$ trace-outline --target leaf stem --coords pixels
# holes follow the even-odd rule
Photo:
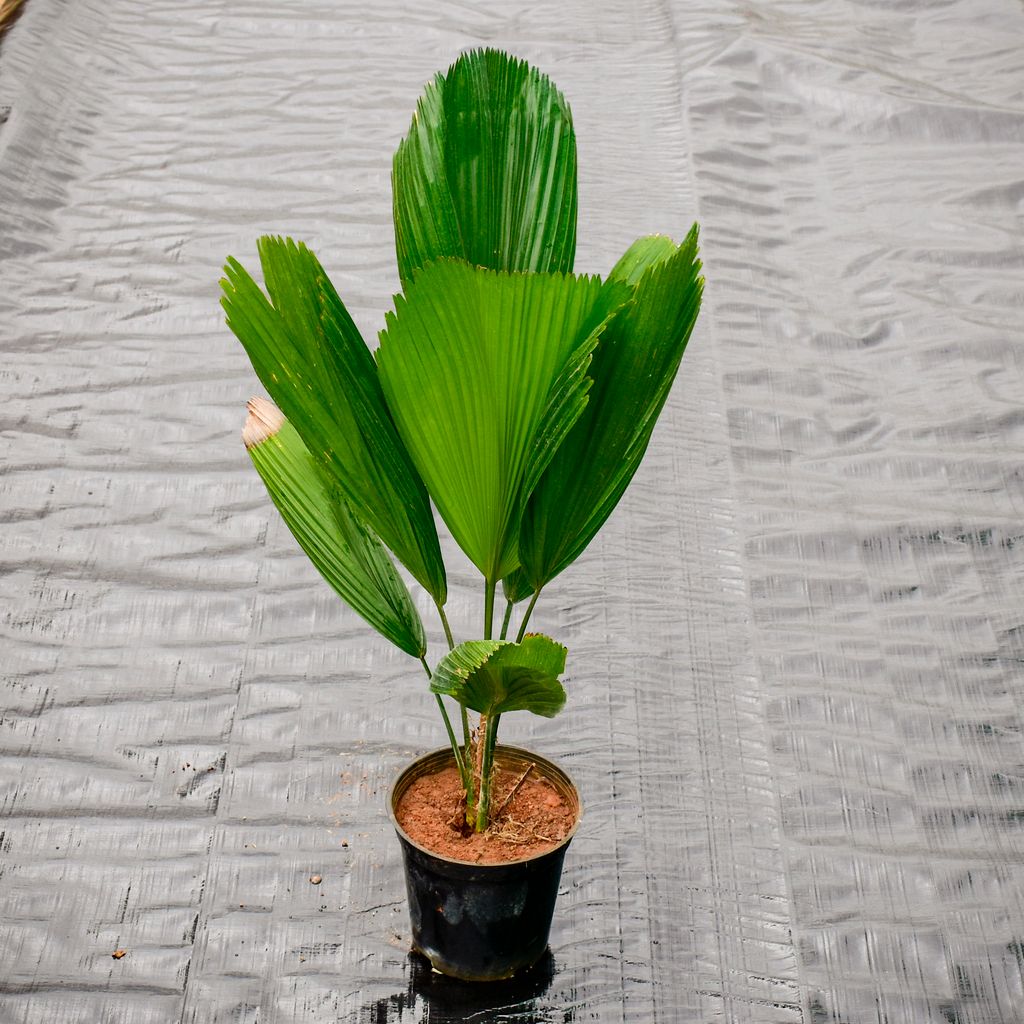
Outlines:
[[[480,741],[483,745],[483,753],[481,761],[479,784],[479,799],[477,807],[476,823],[475,827],[477,832],[485,832],[489,824],[489,813],[494,754],[499,716],[495,715],[486,720],[486,730],[482,720],[481,725],[481,730],[484,734]]]
[[[513,608],[513,603],[510,599],[506,601],[506,606],[499,639],[506,640],[509,625]]]
[[[464,785],[468,788],[470,780],[466,765],[458,745],[451,723],[440,694],[435,693],[436,702],[441,713],[459,772]],[[432,674],[424,657],[420,657],[420,661],[426,673],[428,680],[432,678]],[[465,708],[462,713],[465,714]]]
[[[468,714],[466,706],[460,703],[461,716],[462,722],[464,745],[464,757],[467,763],[470,756],[472,741],[471,733]]]
[[[539,597],[542,588],[538,588],[534,593],[523,617],[517,637],[516,642],[521,643],[525,635],[528,622]]]
[[[435,603],[444,631],[449,650],[453,650],[455,646],[451,629],[447,618],[445,614],[443,605],[436,601]]]
[[[463,782],[468,794],[470,789],[471,781],[471,774],[468,767],[471,748],[471,736],[468,716],[466,706],[459,702],[463,734],[462,758],[457,757]],[[449,650],[454,649],[453,635],[443,605],[435,599],[435,603],[444,631]],[[445,713],[445,721],[454,750],[457,745],[447,716]]]
[[[493,616],[496,582],[485,578],[485,598],[484,621],[484,640],[491,640],[493,631]]]
[[[471,786],[467,791],[466,822],[468,826],[475,827],[477,820],[477,809],[481,795],[482,762],[486,727],[486,717],[481,713],[475,734],[476,740],[469,749],[466,755],[471,782]]]
[[[496,723],[482,714],[478,726],[476,760],[478,765],[476,813],[476,831],[481,832],[486,830],[488,822],[488,811],[490,796],[490,767],[493,756],[493,736],[496,730]],[[491,640],[493,631],[493,616],[496,581],[485,578],[484,639]]]

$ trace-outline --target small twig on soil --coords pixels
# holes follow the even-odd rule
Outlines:
[[[514,845],[526,845],[537,841],[557,843],[558,839],[528,829],[525,824],[509,819],[494,833],[495,837],[507,843]]]
[[[497,811],[493,816],[493,820],[497,820],[509,804],[535,766],[532,761],[524,771],[508,794]]]

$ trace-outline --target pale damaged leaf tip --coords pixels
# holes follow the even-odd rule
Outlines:
[[[277,434],[285,423],[285,418],[283,414],[273,403],[266,399],[258,397],[253,397],[247,403],[248,416],[244,425],[242,433],[243,442],[247,450],[254,448]]]

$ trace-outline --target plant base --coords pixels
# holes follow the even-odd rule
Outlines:
[[[413,841],[398,824],[395,811],[406,790],[416,779],[436,772],[452,762],[451,750],[445,748],[418,759],[399,776],[390,794],[389,809],[403,849],[414,948],[428,958],[435,969],[447,975],[465,980],[482,981],[506,979],[540,959],[546,948],[565,853],[576,827],[554,848],[540,854],[501,864],[478,864],[444,858]],[[499,746],[495,753],[497,764],[519,773],[530,765],[577,808],[577,827],[582,811],[578,793],[568,776],[554,764],[518,748]]]

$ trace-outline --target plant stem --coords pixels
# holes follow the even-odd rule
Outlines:
[[[467,792],[467,799],[470,795],[471,773],[469,769],[469,761],[471,745],[471,737],[468,716],[466,707],[459,702],[463,733],[463,739],[462,758],[457,757],[463,782]],[[444,630],[449,650],[454,649],[453,635],[442,604],[434,601]],[[445,721],[454,750],[457,746],[447,715],[445,713]]]
[[[441,711],[458,770],[463,783],[464,787],[468,788],[470,782],[469,773],[462,755],[449,719],[441,698],[440,694],[435,694],[438,706]]]
[[[468,788],[471,781],[464,758],[461,753],[448,715],[443,703],[441,695],[434,693],[437,704],[443,719],[458,769],[464,785]],[[428,679],[433,677],[425,658],[421,657],[420,661],[426,673]]]
[[[477,732],[477,744],[475,752],[476,778],[475,826],[478,833],[487,829],[487,808],[489,804],[490,789],[489,784],[490,762],[493,755],[488,742],[491,738],[493,730],[492,725],[485,715],[481,714]],[[485,578],[484,639],[491,640],[493,632],[493,616],[496,581]],[[467,802],[467,821],[472,824],[472,805]]]
[[[435,601],[435,605],[439,614],[440,619],[443,626],[449,650],[452,650],[455,646],[451,629],[444,611],[443,605]]]
[[[496,586],[496,582],[485,578],[485,598],[484,621],[484,640],[492,640],[494,602]]]
[[[463,736],[464,744],[463,748],[464,752],[464,759],[468,762],[470,756],[471,746],[471,734],[468,714],[466,706],[460,703],[460,707],[463,731]]]
[[[495,715],[485,722],[485,718],[481,715],[481,732],[485,734],[480,739],[483,749],[480,768],[479,787],[479,799],[477,807],[476,823],[475,827],[477,832],[485,832],[488,826],[494,751],[499,716]]]
[[[481,794],[479,780],[481,776],[486,717],[481,714],[476,732],[476,742],[467,751],[466,757],[472,786],[467,790],[466,821],[468,826],[475,827],[477,819],[477,810]]]
[[[507,599],[506,606],[499,639],[504,640],[506,639],[509,625],[513,608],[513,602]]]
[[[541,592],[540,587],[533,595],[524,615],[517,637],[516,642],[521,643],[525,635],[528,622]]]

